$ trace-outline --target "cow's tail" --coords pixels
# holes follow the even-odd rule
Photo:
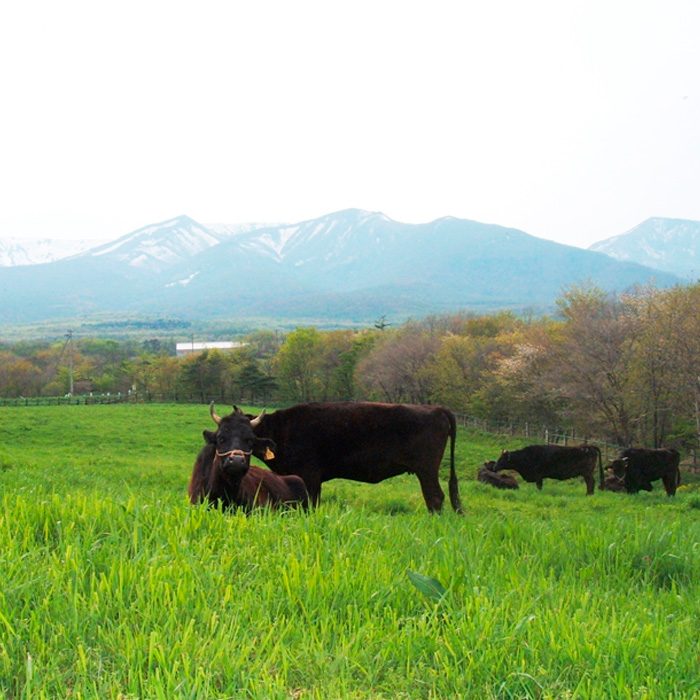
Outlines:
[[[448,486],[449,486],[449,495],[451,504],[454,511],[461,514],[463,512],[458,487],[458,481],[455,469],[455,446],[457,430],[456,419],[454,415],[451,411],[447,411],[450,424],[450,474]]]

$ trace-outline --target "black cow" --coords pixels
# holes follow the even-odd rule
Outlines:
[[[610,465],[615,476],[623,481],[627,493],[635,494],[641,490],[652,491],[651,482],[661,478],[668,496],[673,496],[680,481],[680,472],[679,468],[680,454],[677,450],[669,448],[648,449],[644,448],[630,448],[623,451],[617,459],[612,461]]]
[[[499,473],[495,471],[495,461],[488,461],[479,470],[477,474],[477,481],[488,484],[496,488],[503,489],[519,489],[518,481],[512,475],[504,473]]]
[[[319,503],[322,482],[337,478],[373,483],[404,473],[415,473],[419,480],[426,505],[431,512],[440,511],[444,500],[438,477],[440,465],[450,438],[450,467],[449,490],[451,505],[455,511],[461,512],[454,458],[456,433],[456,421],[453,413],[444,407],[362,402],[300,404],[268,414],[262,413],[255,420],[255,435],[271,439],[277,444],[274,458],[263,460],[274,471],[282,475],[296,474],[303,478],[313,504]]]
[[[510,469],[519,473],[525,481],[536,483],[538,489],[542,489],[543,478],[562,480],[582,476],[586,484],[588,495],[594,494],[595,485],[595,465],[598,460],[600,479],[600,489],[604,488],[603,470],[600,450],[596,446],[586,445],[572,447],[544,444],[546,445],[531,445],[515,451],[503,451],[495,466],[495,471]]]
[[[276,507],[282,504],[308,506],[308,496],[303,480],[297,476],[281,476],[249,463],[252,454],[259,458],[272,456],[275,446],[272,440],[257,437],[254,432],[254,423],[235,406],[233,413],[222,418],[215,414],[213,402],[210,407],[210,413],[218,427],[216,431],[203,431],[206,445],[200,450],[195,462],[188,489],[191,504],[208,501],[226,508],[237,506],[248,510],[260,506]]]

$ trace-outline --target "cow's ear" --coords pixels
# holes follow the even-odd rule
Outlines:
[[[217,433],[212,431],[206,430],[203,431],[203,436],[205,440],[206,443],[211,444],[216,444],[216,439]]]
[[[275,457],[274,451],[276,450],[276,445],[272,439],[266,438],[255,438],[254,455],[261,460],[266,461],[274,459]]]

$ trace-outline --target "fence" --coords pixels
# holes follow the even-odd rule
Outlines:
[[[460,414],[456,414],[458,425],[489,433],[506,435],[510,437],[519,437],[530,438],[535,442],[550,444],[570,445],[589,444],[596,446],[600,449],[603,460],[617,457],[622,448],[616,444],[594,439],[565,432],[561,428],[544,426],[531,423],[506,422],[492,421]]]
[[[0,398],[0,406],[38,406],[61,405],[98,405],[128,403],[184,403],[209,404],[212,398],[196,394],[174,394],[170,395],[132,392],[127,394],[118,393],[114,394],[70,395],[58,397],[36,397]],[[231,405],[235,402],[245,404],[245,400],[224,396],[215,398],[218,403]]]
[[[599,447],[604,459],[617,456],[622,448],[618,445],[565,432],[560,428],[543,426],[527,422],[523,423],[495,421],[455,413],[459,425],[493,434],[499,434],[515,437],[531,438],[536,442],[573,445],[585,442]],[[14,399],[0,398],[0,406],[92,405],[131,403],[184,403],[209,404],[211,397],[198,394],[177,394],[168,395],[149,393],[132,392],[127,394],[106,394],[53,397],[23,397]],[[215,400],[222,405],[230,405],[235,404],[246,405],[254,402],[238,397],[222,395]]]

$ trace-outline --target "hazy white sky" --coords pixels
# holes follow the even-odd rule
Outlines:
[[[296,222],[350,207],[379,211],[400,222],[424,222],[448,215],[514,227],[540,237],[581,246],[624,232],[652,215],[700,220],[700,8],[698,0],[457,0],[453,1],[313,0],[122,0],[108,3],[101,0],[20,0],[1,4],[0,19],[0,237],[115,238],[146,225],[186,213],[201,223]]]

